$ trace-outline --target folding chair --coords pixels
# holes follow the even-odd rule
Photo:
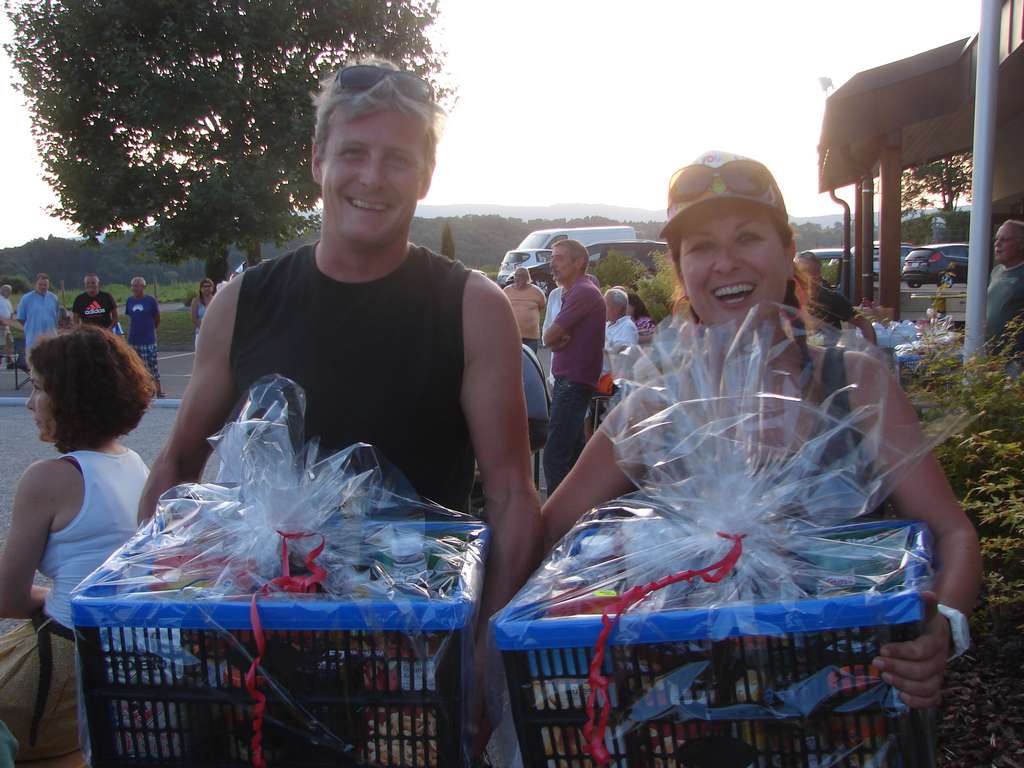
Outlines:
[[[527,407],[530,449],[534,457],[534,477],[536,487],[540,487],[541,451],[547,440],[551,398],[547,380],[540,362],[537,356],[530,347],[522,345],[523,386]]]

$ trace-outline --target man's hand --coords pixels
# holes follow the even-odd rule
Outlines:
[[[885,644],[880,651],[880,656],[873,660],[873,666],[882,672],[882,679],[900,691],[900,697],[909,707],[924,708],[935,706],[940,702],[942,686],[951,640],[950,626],[946,618],[937,612],[937,599],[934,593],[926,592],[921,595],[926,605],[926,616],[922,634],[914,641]]]

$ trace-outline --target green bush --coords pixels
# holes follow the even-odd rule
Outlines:
[[[660,255],[654,255],[657,266],[656,274],[641,278],[637,286],[637,293],[646,305],[654,322],[658,323],[670,313],[673,305],[676,286],[676,280],[674,270],[668,257]]]
[[[611,250],[592,267],[591,272],[598,280],[603,288],[608,288],[618,285],[633,288],[646,272],[645,267],[629,256],[612,248]]]
[[[912,378],[908,388],[912,399],[929,403],[923,419],[959,410],[978,416],[963,432],[936,448],[935,454],[946,473],[954,492],[978,530],[985,573],[985,606],[975,617],[981,627],[999,633],[1024,623],[1024,419],[1021,414],[1024,401],[1024,378],[1007,375],[1010,358],[1002,353],[992,352],[987,357],[970,359],[962,367],[949,365],[948,357],[928,358]]]

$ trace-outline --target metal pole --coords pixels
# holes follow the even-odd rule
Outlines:
[[[858,265],[860,270],[861,288],[861,298],[874,302],[874,276],[873,269],[874,247],[874,177],[868,176],[862,180],[862,219],[860,223],[862,231],[862,248],[858,250]]]
[[[982,353],[984,345],[988,279],[990,259],[992,199],[999,54],[998,41],[1002,0],[982,0],[980,29],[977,46],[977,69],[975,89],[975,110],[973,148],[972,206],[971,210],[966,318],[965,356],[970,357]]]
[[[830,189],[829,193],[832,200],[843,208],[843,255],[841,266],[838,290],[850,301],[853,295],[851,277],[852,270],[850,244],[851,228],[851,215],[849,203],[837,196],[834,189]]]

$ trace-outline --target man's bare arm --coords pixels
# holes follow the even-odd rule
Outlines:
[[[539,559],[541,540],[539,501],[532,477],[525,399],[522,384],[522,354],[518,329],[510,307],[498,288],[483,276],[474,274],[468,279],[463,302],[465,359],[462,401],[482,478],[486,502],[487,517],[492,529],[491,548],[481,610],[481,629],[485,631],[486,619],[508,601],[531,574]]]
[[[211,303],[204,319],[202,340],[197,347],[193,372],[168,441],[154,462],[140,500],[138,518],[140,523],[150,518],[155,511],[156,501],[165,490],[182,482],[193,482],[199,479],[211,451],[207,438],[222,427],[235,400],[235,391],[229,359],[239,291],[243,282],[240,278],[227,285]]]

